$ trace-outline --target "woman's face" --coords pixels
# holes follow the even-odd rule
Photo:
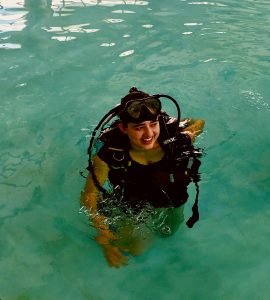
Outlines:
[[[138,123],[128,123],[126,127],[121,123],[119,127],[122,131],[128,135],[130,141],[131,147],[134,149],[145,150],[150,150],[159,147],[158,141],[157,140],[159,136],[160,132],[160,128],[159,121],[157,120],[155,121],[146,121],[136,124]]]

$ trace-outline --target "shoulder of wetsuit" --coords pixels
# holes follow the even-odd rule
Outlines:
[[[99,158],[105,162],[110,166],[117,165],[122,165],[124,162],[125,153],[126,153],[128,148],[129,142],[127,135],[123,133],[122,132],[118,126],[119,122],[117,119],[111,126],[107,128],[100,134],[99,139],[103,144],[103,145],[100,149],[97,154]]]
[[[160,134],[158,140],[158,141],[162,147],[164,141],[169,138],[171,138],[176,135],[175,134],[177,131],[178,124],[177,123],[177,119],[168,115],[166,112],[162,112],[159,117],[160,130]]]
[[[197,153],[195,149],[192,144],[190,137],[184,132],[184,127],[179,123],[178,123],[176,118],[172,117],[165,113],[162,113],[159,120],[160,122],[160,135],[158,139],[159,143],[167,154],[169,158],[176,159],[191,156],[198,156],[193,154]]]
[[[100,135],[99,138],[104,144],[107,148],[115,148],[121,150],[121,149],[124,150],[128,147],[128,139],[127,135],[122,132],[119,128],[118,126],[120,121],[118,120],[116,120],[112,125],[104,130],[103,131]]]
[[[189,137],[182,133],[183,129],[179,123],[176,118],[169,116],[166,112],[162,112],[159,118],[160,128],[160,134],[158,140],[161,146],[165,146],[172,143],[176,143],[178,141],[176,140],[181,140],[181,145],[185,139],[185,143],[188,143],[189,138]],[[190,139],[189,143],[191,143]]]

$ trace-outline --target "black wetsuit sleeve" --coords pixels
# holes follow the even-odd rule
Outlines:
[[[100,150],[98,151],[97,155],[98,157],[109,165],[110,165],[115,162],[114,161],[114,157],[122,156],[124,150],[125,152],[128,148],[129,142],[128,136],[126,134],[122,133],[118,127],[115,127],[102,135],[101,140],[104,143]]]
[[[178,136],[178,140],[181,146],[191,146],[192,142],[190,137],[187,133],[181,132],[179,132]]]
[[[108,164],[109,164],[110,161],[107,147],[103,146],[98,152],[97,155],[101,160]]]

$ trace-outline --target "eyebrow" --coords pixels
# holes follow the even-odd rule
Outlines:
[[[132,125],[132,128],[136,128],[144,126],[145,125],[143,122],[138,124]],[[157,120],[155,121],[150,121],[150,124],[156,123],[159,121]]]

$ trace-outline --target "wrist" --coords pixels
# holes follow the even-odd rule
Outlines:
[[[103,246],[110,245],[110,241],[109,238],[103,235],[98,235],[100,236],[95,237],[96,242],[101,245]]]
[[[100,234],[96,237],[95,238],[96,242],[103,246],[111,246],[114,240],[115,242],[116,238],[111,232],[100,232]]]

